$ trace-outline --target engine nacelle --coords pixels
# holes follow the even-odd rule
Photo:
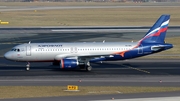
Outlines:
[[[61,69],[66,68],[74,68],[78,67],[79,63],[76,59],[61,59],[60,66],[60,68],[63,68]]]

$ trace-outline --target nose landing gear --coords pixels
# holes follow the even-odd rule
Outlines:
[[[30,69],[30,64],[31,63],[27,62],[26,69],[26,71],[29,71]]]

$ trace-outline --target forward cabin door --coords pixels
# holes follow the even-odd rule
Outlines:
[[[31,46],[26,46],[26,56],[31,56]]]

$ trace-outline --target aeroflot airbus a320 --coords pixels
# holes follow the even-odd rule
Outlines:
[[[84,69],[88,71],[92,70],[90,63],[94,62],[103,61],[123,60],[128,59],[135,58],[159,52],[172,48],[174,46],[171,44],[165,43],[164,39],[165,39],[167,29],[170,18],[170,15],[162,15],[146,34],[142,39],[137,42],[99,42],[77,43],[30,43],[18,45],[14,47],[4,55],[5,58],[9,60],[18,61],[23,61],[28,63],[26,69],[29,70],[30,64],[29,62],[53,62],[53,64],[58,64],[62,69],[71,68],[77,68]]]

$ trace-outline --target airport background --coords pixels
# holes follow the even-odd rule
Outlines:
[[[180,0],[0,0],[0,2],[133,2],[137,3],[148,2],[180,2]]]

